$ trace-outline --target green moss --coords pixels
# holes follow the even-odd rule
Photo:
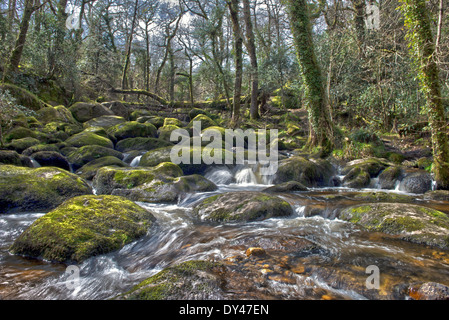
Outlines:
[[[397,217],[395,218],[389,218],[385,219],[382,223],[375,227],[369,229],[381,232],[392,234],[396,234],[400,233],[404,231],[411,232],[420,230],[424,228],[425,224],[419,220],[409,217]]]
[[[112,141],[107,138],[104,137],[91,132],[85,131],[82,132],[73,136],[66,140],[66,142],[68,146],[76,147],[80,147],[92,145],[96,145],[99,146],[113,149],[114,147]]]
[[[353,223],[359,223],[363,216],[365,214],[371,211],[372,209],[372,207],[367,205],[368,206],[363,206],[352,208],[350,210],[351,219],[349,221]]]
[[[163,127],[164,126],[174,126],[181,127],[183,126],[182,122],[178,119],[174,118],[165,118]]]
[[[111,196],[81,196],[69,200],[56,209],[39,219],[16,240],[10,249],[12,253],[42,258],[50,261],[79,263],[90,257],[107,253],[116,250],[146,234],[155,219],[149,212],[127,199]]]
[[[149,123],[141,123],[134,121],[130,121],[132,122],[127,122],[116,125],[108,129],[107,133],[114,137],[118,141],[131,138],[145,137],[146,138],[153,138],[157,137],[157,129],[153,124]]]

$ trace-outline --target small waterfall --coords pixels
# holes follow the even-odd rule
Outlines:
[[[30,159],[33,166],[33,168],[40,168],[41,166],[35,159],[31,158]]]
[[[143,156],[139,156],[135,158],[134,158],[131,163],[130,166],[133,167],[138,167],[140,164],[142,157]]]
[[[252,169],[253,168],[246,168],[237,172],[235,176],[237,185],[238,184],[257,184],[257,178]]]
[[[217,185],[227,185],[232,183],[236,181],[233,174],[229,168],[225,167],[219,167],[208,171],[205,175],[205,178],[211,181]]]

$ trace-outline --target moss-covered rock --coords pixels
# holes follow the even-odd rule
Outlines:
[[[84,128],[94,127],[107,129],[120,124],[126,122],[125,118],[113,115],[105,115],[107,116],[103,116],[96,118],[92,119],[88,121],[83,124]]]
[[[116,298],[116,300],[213,300],[223,300],[225,297],[223,286],[224,281],[221,276],[224,266],[217,262],[201,261],[188,261],[173,267],[170,267],[147,279],[130,290]]]
[[[128,165],[124,162],[115,157],[111,156],[107,156],[92,161],[88,163],[76,171],[75,173],[80,176],[84,179],[88,180],[92,180],[100,169],[106,167],[128,167]]]
[[[266,193],[254,192],[231,192],[218,195],[205,199],[194,208],[194,214],[200,219],[206,221],[223,222],[254,221],[263,220],[275,217],[283,217],[293,215],[293,210],[289,203],[275,196]]]
[[[117,116],[122,117],[125,119],[129,119],[130,115],[130,111],[128,107],[123,104],[122,102],[118,101],[114,101],[112,102],[106,102],[102,103],[102,105],[110,110]]]
[[[165,118],[158,116],[144,116],[137,118],[137,120],[136,121],[140,123],[150,123],[152,124],[158,129],[163,126],[164,126]]]
[[[378,203],[355,206],[348,208],[342,211],[339,218],[360,225],[370,231],[380,232],[396,236],[400,239],[415,243],[438,247],[444,249],[449,249],[449,218],[446,214],[436,210],[420,206],[410,204],[388,203]]]
[[[83,123],[95,118],[103,116],[114,116],[113,112],[104,106],[100,104],[95,104],[80,102],[73,104],[69,109],[75,119],[79,122]]]
[[[64,263],[79,263],[91,257],[108,253],[119,249],[145,235],[156,220],[151,213],[129,200],[112,196],[95,196],[91,195],[72,198],[33,223],[11,246],[10,251],[15,254]]]
[[[200,122],[201,124],[201,129],[205,129],[211,127],[219,126],[216,122],[206,115],[202,114],[199,114],[199,115],[192,119],[190,123],[188,124],[187,128],[192,128],[194,122]]]
[[[0,213],[19,212],[32,212],[47,211],[53,209],[69,198],[81,195],[92,194],[92,189],[83,179],[62,169],[51,167],[44,167],[35,169],[18,167],[3,164],[0,168]]]
[[[40,99],[36,95],[25,89],[9,83],[0,83],[0,89],[5,91],[9,91],[12,96],[16,99],[17,104],[21,105],[31,110],[36,111],[46,107],[51,106]]]
[[[85,130],[85,131],[82,132],[71,137],[65,141],[67,145],[67,146],[76,147],[81,147],[85,146],[94,145],[112,149],[114,146],[113,142],[109,139],[103,136],[101,136],[95,133],[91,132]]]
[[[108,134],[114,137],[118,141],[131,138],[140,138],[138,137],[147,138],[157,138],[157,130],[155,126],[150,123],[141,123],[134,121],[122,123],[112,127],[107,130]]]
[[[311,161],[299,156],[295,156],[284,160],[279,161],[279,168],[274,179],[274,184],[278,184],[286,182],[295,181],[302,183],[304,186],[309,187],[328,186],[332,177],[335,172],[335,170],[329,161],[320,159]]]
[[[434,191],[425,192],[424,199],[428,200],[443,201],[449,201],[449,191],[445,190],[438,190]]]
[[[38,138],[39,136],[38,132],[32,130],[28,128],[19,126],[12,129],[7,132],[4,136],[4,140],[5,142],[9,142],[15,139],[20,139],[28,137],[34,138]]]
[[[188,193],[195,192],[200,192],[215,191],[217,188],[214,184],[205,178],[199,175],[189,176],[183,176],[182,170],[177,166],[171,163],[163,163],[158,166],[153,168],[117,168],[107,167],[100,169],[95,177],[93,184],[99,194],[110,194],[122,196],[134,201],[157,203],[170,203],[177,202],[179,198]]]
[[[210,113],[207,112],[207,111],[197,108],[193,108],[193,109],[189,111],[189,118],[192,119],[196,118],[199,115],[205,115],[209,117],[210,117]]]
[[[44,124],[47,124],[53,122],[59,122],[72,124],[76,124],[77,122],[70,111],[70,110],[63,106],[58,106],[54,107],[47,107],[42,109],[38,111],[36,116],[39,121]]]
[[[390,190],[395,189],[396,186],[398,182],[402,178],[403,172],[402,168],[398,166],[393,166],[386,168],[379,176],[379,187],[382,189]]]
[[[52,151],[42,151],[32,154],[31,156],[40,166],[45,167],[56,167],[69,171],[71,170],[70,165],[67,159],[62,155],[58,152]]]
[[[29,148],[36,145],[41,144],[41,143],[42,142],[35,138],[30,137],[26,137],[26,138],[12,140],[11,142],[5,145],[6,148],[10,150],[14,150],[20,153]]]
[[[62,144],[41,144],[33,146],[29,148],[28,148],[21,153],[26,156],[30,156],[35,153],[45,151],[51,151],[58,152]]]
[[[159,139],[170,142],[171,140],[171,135],[173,131],[181,129],[181,128],[175,125],[164,125],[164,126],[159,128],[158,131],[158,135]]]
[[[376,177],[391,164],[386,161],[387,160],[376,158],[368,158],[364,159],[355,160],[349,163],[343,168],[342,173],[344,175],[348,174],[352,169],[359,168],[369,174],[372,179]]]
[[[140,151],[148,151],[161,148],[168,147],[173,147],[173,144],[164,140],[153,138],[130,138],[119,141],[116,145],[116,150],[121,152]]]
[[[346,187],[351,188],[361,189],[369,186],[371,181],[370,174],[364,170],[360,167],[355,167],[344,177],[343,181],[343,185]]]
[[[183,125],[182,121],[176,118],[165,118],[164,121],[164,125],[162,126],[173,126],[182,127]]]
[[[15,151],[11,150],[0,150],[0,163],[3,164],[19,166],[22,166],[22,163],[20,155]]]
[[[400,190],[405,192],[417,194],[423,194],[431,190],[432,190],[432,183],[433,181],[431,175],[427,172],[423,170],[412,171],[404,172],[405,177],[402,180],[400,186]]]
[[[284,183],[280,184],[264,189],[263,192],[272,193],[294,192],[300,192],[309,191],[307,190],[309,189],[299,182],[295,181],[291,181]]]
[[[117,158],[122,161],[124,157],[122,153],[118,151],[112,149],[94,145],[85,146],[80,148],[68,148],[67,152],[64,152],[70,164],[72,164],[73,170],[77,170],[88,163],[92,161],[103,157],[112,156]],[[65,150],[63,149],[60,151],[62,152]]]

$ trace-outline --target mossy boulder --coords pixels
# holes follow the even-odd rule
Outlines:
[[[75,173],[80,176],[84,179],[88,180],[92,180],[100,169],[106,167],[129,167],[126,163],[115,157],[111,156],[107,156],[91,161],[76,171]]]
[[[445,201],[449,201],[449,191],[445,190],[437,190],[435,191],[430,191],[425,193],[424,197],[426,200]]]
[[[26,137],[26,138],[19,139],[15,139],[5,145],[6,148],[10,150],[14,150],[20,153],[29,148],[36,145],[41,144],[41,143],[42,142],[35,138],[30,137]]]
[[[116,145],[116,150],[121,152],[140,151],[148,151],[161,148],[168,147],[172,147],[173,144],[164,140],[159,139],[155,138],[144,138],[130,138],[119,141]]]
[[[133,288],[129,291],[115,298],[115,300],[165,300],[221,300],[225,299],[225,292],[223,288],[224,280],[221,275],[223,271],[224,266],[218,262],[202,261],[188,261],[172,267],[167,268],[155,275],[147,279]]]
[[[393,166],[386,168],[379,176],[379,186],[381,189],[385,189],[390,190],[395,188],[397,184],[401,179],[403,174],[403,171],[401,167],[397,166]]]
[[[277,197],[270,194],[257,192],[230,192],[213,196],[204,200],[196,206],[193,211],[195,216],[204,221],[221,222],[257,221],[263,220],[275,217],[285,217],[293,214],[293,210],[289,203]]]
[[[207,112],[207,111],[197,108],[193,108],[193,109],[189,111],[189,118],[192,119],[193,119],[200,115],[205,115],[209,117],[210,117],[210,113]]]
[[[201,124],[201,128],[202,130],[210,127],[214,127],[219,126],[216,122],[206,115],[202,114],[200,114],[191,120],[187,127],[189,129],[193,128],[194,121],[195,122],[200,122]]]
[[[348,208],[342,211],[338,217],[342,220],[349,221],[357,224],[370,231],[386,233],[395,236],[400,239],[415,243],[438,247],[444,249],[449,249],[449,218],[446,214],[439,211],[421,206],[409,204],[391,203],[378,203],[372,204],[360,205]]]
[[[113,112],[104,106],[100,104],[96,103],[89,103],[79,102],[72,105],[69,109],[75,119],[79,122],[83,123],[95,118],[103,116],[115,116]]]
[[[189,160],[187,163],[183,163],[179,164],[180,167],[186,175],[198,174],[203,175],[210,166],[204,162],[204,158],[202,156],[200,163],[194,165],[194,154],[203,154],[208,151],[211,156],[215,156],[213,150],[204,148],[192,147],[189,150]],[[140,166],[147,167],[152,167],[156,166],[161,163],[166,162],[172,162],[171,155],[173,148],[172,146],[169,147],[161,148],[150,151],[144,154],[140,162]],[[225,149],[219,149],[219,155],[221,164],[225,164],[226,156],[234,162],[235,158],[234,154],[232,152]]]
[[[58,152],[52,151],[42,151],[32,154],[31,156],[40,166],[45,167],[56,167],[69,171],[71,170],[70,165],[67,159],[62,155]]]
[[[63,106],[58,106],[54,107],[47,107],[42,109],[37,112],[36,116],[39,121],[44,124],[47,124],[53,122],[59,122],[72,124],[76,124],[77,122],[70,111],[70,110]]]
[[[83,179],[62,169],[51,167],[45,167],[34,169],[5,165],[0,166],[0,167],[0,213],[21,212],[32,212],[47,211],[53,209],[68,199],[80,195],[92,194],[92,189]]]
[[[176,118],[165,118],[164,121],[164,125],[162,126],[173,126],[182,127],[183,125],[182,121]]]
[[[371,181],[371,178],[369,173],[361,168],[362,167],[355,167],[344,177],[343,182],[343,186],[350,188],[354,188],[359,189],[365,188],[369,186]]]
[[[272,193],[294,192],[302,192],[309,191],[307,190],[309,189],[299,182],[295,181],[291,181],[284,183],[280,184],[264,189],[263,192]]]
[[[135,201],[155,203],[171,203],[176,202],[187,193],[196,192],[200,192],[215,191],[217,188],[214,184],[205,178],[199,175],[191,176],[183,176],[182,170],[177,166],[171,163],[163,163],[153,168],[119,168],[107,167],[100,169],[95,177],[93,184],[99,194],[110,194],[122,196]]]
[[[173,131],[182,129],[178,126],[174,125],[164,125],[164,126],[159,128],[158,131],[158,135],[159,139],[170,142],[171,140],[171,135]]]
[[[58,152],[62,144],[38,144],[40,145],[35,145],[23,151],[22,154],[26,156],[30,156],[35,153],[45,151],[51,151]]]
[[[102,103],[103,106],[110,110],[117,116],[122,117],[125,119],[129,119],[130,115],[130,111],[128,107],[126,105],[119,101],[114,101],[110,102],[106,102]]]
[[[77,170],[88,163],[94,160],[104,157],[108,156],[112,156],[117,158],[122,161],[124,157],[121,152],[108,148],[103,147],[95,145],[91,145],[78,148],[68,148],[66,155],[68,162],[72,164],[73,170]],[[63,149],[61,152],[65,151]]]
[[[157,138],[157,130],[155,126],[150,123],[141,123],[134,121],[122,123],[112,127],[107,130],[108,134],[114,137],[118,141],[131,138],[137,138],[141,137],[146,138]]]
[[[28,128],[19,126],[14,128],[10,130],[5,134],[4,139],[5,142],[9,142],[16,139],[20,139],[29,137],[38,139],[41,137],[42,139],[42,134]]]
[[[65,141],[67,145],[67,146],[76,147],[81,147],[85,146],[94,145],[112,149],[114,146],[113,142],[109,139],[105,137],[92,132],[86,131],[86,130],[82,132],[71,137]]]
[[[321,159],[315,160],[307,160],[306,158],[298,156],[279,161],[279,167],[274,179],[274,184],[279,184],[292,181],[300,182],[307,187],[314,187],[329,186],[332,177],[335,173],[335,169],[329,161]]]
[[[107,129],[116,125],[127,122],[125,118],[113,115],[106,115],[108,116],[104,116],[92,119],[88,121],[83,124],[84,128],[95,127],[97,127]]]
[[[40,99],[36,95],[25,89],[9,83],[1,83],[0,88],[4,91],[9,91],[12,96],[16,99],[16,103],[34,111],[37,111],[43,108],[51,106]]]
[[[156,220],[152,213],[146,210],[129,200],[113,196],[97,196],[92,195],[72,198],[36,221],[23,233],[18,237],[9,250],[14,254],[63,263],[80,263],[91,257],[108,253],[117,250],[147,234]]]
[[[355,160],[349,163],[343,168],[342,173],[343,175],[347,175],[351,171],[354,169],[359,168],[364,171],[368,173],[371,178],[378,177],[381,172],[391,165],[389,162],[383,159],[375,158],[369,158],[363,159]]]
[[[410,171],[404,173],[405,177],[402,180],[400,186],[400,190],[408,193],[423,194],[431,190],[432,190],[432,182],[433,184],[432,176],[427,172],[423,170],[416,170]]]
[[[15,151],[11,150],[0,150],[0,164],[5,164],[9,165],[22,166],[22,163],[20,155]]]
[[[154,125],[157,129],[163,126],[164,126],[165,118],[158,116],[144,116],[137,118],[137,120],[136,121],[140,123],[150,123]]]

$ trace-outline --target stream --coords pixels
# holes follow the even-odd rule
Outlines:
[[[220,186],[216,192],[190,194],[175,205],[137,203],[152,211],[157,219],[157,228],[148,235],[116,252],[90,259],[79,265],[80,275],[79,286],[72,290],[67,287],[66,265],[50,263],[11,255],[7,250],[15,239],[44,213],[0,215],[0,299],[29,300],[100,300],[113,298],[166,268],[186,261],[210,259],[225,262],[234,271],[226,275],[229,299],[303,299],[307,300],[324,299],[355,300],[378,299],[409,299],[403,289],[414,283],[435,282],[449,286],[449,252],[401,241],[387,235],[367,232],[355,225],[335,218],[341,209],[364,202],[354,197],[362,192],[380,192],[376,189],[356,190],[341,188],[312,189],[306,192],[276,194],[292,205],[295,213],[292,217],[272,219],[259,222],[218,225],[199,222],[192,215],[192,210],[199,201],[216,194],[233,191],[261,191],[269,185],[269,181],[259,181],[250,169],[243,168],[237,172],[216,169],[205,176]],[[379,268],[381,285],[380,290],[371,290],[366,287],[367,269],[371,265]],[[425,201],[415,194],[418,204],[437,209],[449,214],[449,203],[438,201]],[[249,259],[244,252],[251,247],[263,247],[268,255]]]

